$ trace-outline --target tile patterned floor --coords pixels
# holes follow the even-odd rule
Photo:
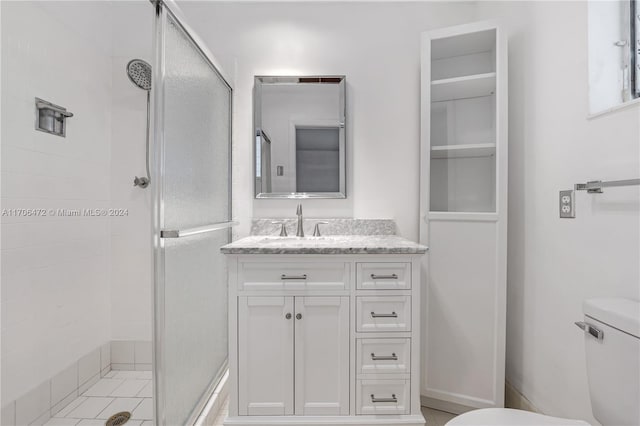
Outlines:
[[[426,426],[443,426],[457,415],[425,407],[422,407],[422,413],[426,420]]]
[[[449,413],[424,407],[423,406],[422,412],[426,420],[426,426],[444,426],[449,420],[453,419],[457,415]],[[223,404],[218,415],[211,426],[223,426],[224,420],[228,414],[228,397]]]
[[[152,395],[151,372],[133,371],[112,371],[58,413],[44,425],[47,426],[104,426],[105,419],[120,411],[132,411],[132,419],[127,422],[126,426],[152,426]],[[426,421],[426,426],[443,426],[456,415],[423,407],[422,411]],[[228,397],[223,403],[218,415],[211,426],[223,426],[224,419],[228,416]]]
[[[152,426],[153,405],[152,400],[152,384],[150,371],[118,371],[112,370],[77,398],[50,419],[44,426],[104,426],[106,420],[112,415],[121,411],[128,411],[132,413],[132,417],[125,425],[130,426]]]

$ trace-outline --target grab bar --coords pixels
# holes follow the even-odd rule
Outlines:
[[[230,221],[226,222],[221,222],[199,227],[189,228],[182,230],[160,230],[160,237],[165,239],[174,238],[179,238],[202,234],[212,232],[223,229],[232,227],[238,225],[238,221]]]
[[[627,186],[640,185],[640,178],[632,179],[612,181],[590,181],[586,183],[578,183],[574,185],[574,189],[578,191],[585,190],[589,193],[603,193],[602,188],[607,187],[618,187]]]

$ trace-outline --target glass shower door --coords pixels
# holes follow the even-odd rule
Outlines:
[[[155,312],[154,329],[155,348],[156,424],[161,425],[185,425],[193,422],[225,370],[227,361],[227,289],[225,261],[218,248],[230,241],[231,218],[230,199],[231,88],[174,13],[161,1],[156,6],[156,46],[154,94],[154,139],[155,227]]]

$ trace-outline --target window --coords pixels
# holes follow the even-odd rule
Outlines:
[[[589,107],[592,114],[604,111],[640,97],[640,0],[615,0],[613,1],[590,1],[588,17],[589,55]]]
[[[632,91],[633,97],[637,98],[640,97],[640,0],[632,0],[631,2],[630,37],[632,49],[631,50],[631,70]]]

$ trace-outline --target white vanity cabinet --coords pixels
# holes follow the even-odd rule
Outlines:
[[[230,406],[226,425],[424,425],[420,410],[419,367],[420,254],[329,254],[315,255],[227,254],[229,273],[229,332]]]

